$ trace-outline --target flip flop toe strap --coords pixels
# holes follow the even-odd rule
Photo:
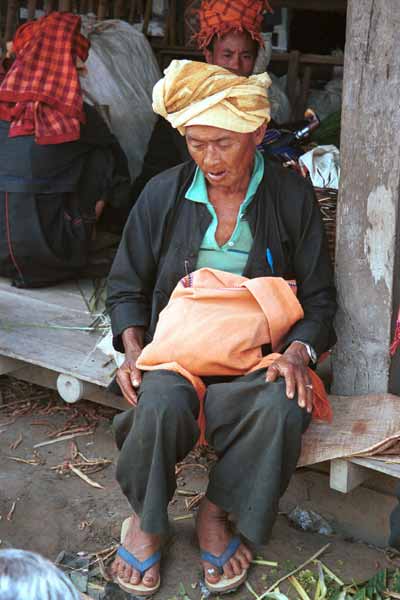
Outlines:
[[[147,559],[143,561],[138,560],[136,557],[122,546],[117,550],[117,555],[121,557],[124,561],[137,571],[139,571],[141,576],[152,567],[161,560],[161,552],[159,551],[156,552]]]
[[[221,555],[217,556],[210,553],[206,551],[201,551],[201,560],[209,563],[218,568],[222,574],[223,567],[230,559],[234,555],[241,543],[240,537],[236,536],[230,539],[230,541],[225,551]]]

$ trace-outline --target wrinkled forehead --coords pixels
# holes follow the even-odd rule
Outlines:
[[[215,36],[213,40],[213,50],[219,52],[227,51],[234,52],[247,52],[256,55],[258,50],[258,44],[245,29],[241,31],[231,31],[221,36]]]
[[[253,135],[250,133],[239,133],[220,128],[202,125],[190,125],[185,128],[185,135],[188,142],[209,143],[213,142],[234,141],[241,144],[241,143],[245,144],[248,142],[248,138]]]

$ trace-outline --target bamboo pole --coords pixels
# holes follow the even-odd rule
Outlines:
[[[72,10],[72,0],[59,0],[59,11],[62,12],[71,12]]]
[[[95,0],[88,0],[87,12],[89,13],[96,14],[96,5]]]
[[[169,0],[168,23],[168,44],[172,46],[176,46],[177,40],[176,32],[177,10],[176,0]]]
[[[113,4],[113,17],[116,19],[121,19],[124,15],[125,17],[125,1],[123,0],[115,0]]]
[[[53,0],[45,0],[44,5],[44,11],[46,15],[53,11]]]
[[[79,7],[79,13],[84,15],[88,13],[88,1],[86,0],[80,0]]]
[[[36,12],[37,1],[35,0],[28,0],[27,6],[28,14],[28,20],[30,20],[34,19]]]
[[[152,0],[146,0],[145,11],[144,18],[143,27],[142,31],[144,35],[147,35],[150,21],[152,14],[153,9],[153,5]]]
[[[130,0],[130,7],[128,20],[130,24],[134,22],[136,18],[143,18],[144,16],[144,7],[143,0]]]
[[[5,41],[11,41],[15,32],[16,28],[17,19],[17,15],[19,7],[19,0],[9,0],[7,4],[6,29],[5,27]]]
[[[98,7],[97,16],[98,20],[104,20],[108,15],[108,1],[106,0],[99,0]]]

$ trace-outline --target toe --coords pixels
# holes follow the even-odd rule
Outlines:
[[[143,584],[150,588],[154,587],[157,583],[159,575],[158,566],[154,566],[147,571],[146,572],[143,578]]]
[[[117,557],[113,562],[111,566],[110,571],[111,575],[114,577],[118,575],[120,559]]]
[[[124,565],[124,566],[121,577],[124,582],[129,583],[132,573],[132,569],[130,566],[126,565]]]
[[[223,568],[224,573],[227,578],[230,579],[235,576],[235,575],[232,564],[231,565],[232,559],[225,563],[225,564]]]
[[[240,549],[239,548],[236,554],[237,555],[235,555],[239,562],[242,570],[244,569],[247,570],[250,566],[250,562],[248,559],[246,554]]]
[[[217,568],[211,564],[207,562],[203,563],[205,578],[210,583],[214,584],[218,583],[220,580],[220,575]]]
[[[253,560],[253,556],[252,553],[249,548],[248,548],[243,544],[241,544],[239,548],[241,551],[245,556],[246,557],[249,564]]]
[[[134,585],[138,585],[139,584],[141,580],[141,576],[139,572],[137,570],[133,569],[132,572],[130,579],[130,583]]]
[[[240,575],[242,572],[242,568],[239,559],[236,557],[232,557],[230,561],[230,564],[232,568],[233,572],[235,576]]]

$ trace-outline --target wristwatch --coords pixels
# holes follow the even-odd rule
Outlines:
[[[306,349],[309,357],[312,363],[315,364],[317,363],[318,357],[316,352],[314,348],[309,344],[305,342],[298,340],[294,340],[297,342],[302,344]]]

